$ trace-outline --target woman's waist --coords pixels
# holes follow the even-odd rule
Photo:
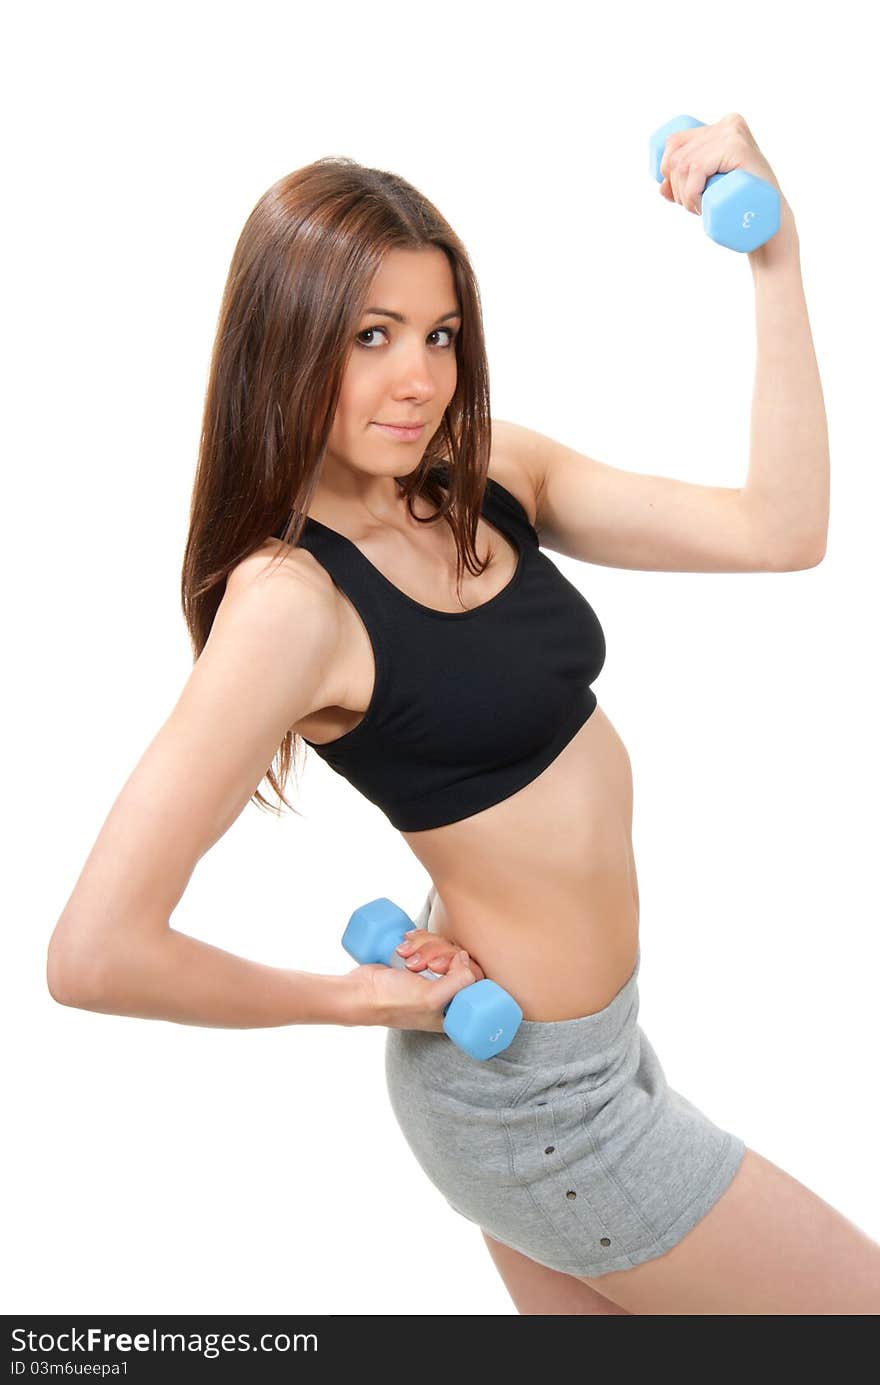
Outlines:
[[[639,903],[632,860],[620,859],[614,865],[566,878],[547,870],[525,879],[520,869],[512,866],[503,883],[484,879],[476,890],[434,879],[429,907],[419,925],[468,949],[488,977],[510,992],[521,1006],[525,1019],[542,1022],[579,1017],[602,1009],[619,990],[633,971],[638,947]]]
[[[532,812],[499,818],[494,808],[476,820],[454,824],[447,838],[420,842],[416,853],[431,879],[435,899],[432,928],[469,945],[450,931],[478,929],[489,939],[494,932],[528,938],[535,924],[543,925],[549,914],[559,934],[567,931],[579,936],[603,920],[602,933],[619,922],[627,929],[633,909],[638,914],[638,886],[631,832],[631,815],[609,802],[602,811],[598,804],[581,805],[580,811],[553,817]],[[510,807],[510,800],[497,806],[501,811]]]

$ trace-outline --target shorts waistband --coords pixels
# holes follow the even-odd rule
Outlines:
[[[512,1041],[501,1055],[512,1061],[526,1061],[530,1063],[561,1063],[582,1059],[587,1052],[597,1056],[615,1048],[623,1034],[632,1028],[638,1018],[638,979],[641,957],[639,944],[632,973],[608,1004],[600,1010],[583,1016],[556,1021],[531,1021],[523,1019]]]

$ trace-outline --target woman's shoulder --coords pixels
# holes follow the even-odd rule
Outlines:
[[[221,605],[236,607],[253,619],[273,639],[282,641],[286,649],[306,651],[323,667],[326,693],[319,706],[342,704],[337,685],[345,683],[347,666],[347,625],[340,593],[324,568],[314,560],[308,550],[290,545],[272,536],[237,564],[228,575]]]
[[[536,521],[538,493],[537,482],[532,469],[527,463],[525,450],[522,444],[523,431],[520,426],[510,422],[492,418],[492,438],[488,476],[504,487],[522,505],[533,527]]]
[[[275,537],[268,537],[265,542],[239,562],[227,576],[226,593],[244,592],[255,584],[270,594],[268,599],[295,602],[301,607],[304,600],[328,614],[338,611],[339,592],[328,572],[306,548],[293,546]]]

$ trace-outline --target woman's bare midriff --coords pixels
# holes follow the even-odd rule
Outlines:
[[[429,929],[465,947],[489,977],[516,997],[526,1020],[548,1022],[584,1016],[604,1008],[632,975],[638,947],[639,897],[631,834],[633,790],[630,759],[623,742],[599,704],[555,760],[540,775],[510,797],[460,821],[402,835],[431,878],[435,891]],[[326,583],[326,595],[338,604],[343,634],[334,694],[339,700],[300,720],[293,730],[315,742],[330,742],[358,724],[371,699],[375,673],[371,643],[358,613],[306,549],[291,554],[311,584]],[[434,601],[427,597],[424,526],[416,540],[423,567],[402,565],[399,535],[383,550],[381,537],[358,542],[367,556],[413,598],[441,608],[435,594],[441,551],[433,556]],[[517,558],[509,542],[481,520],[477,535],[490,542],[498,557],[481,576],[466,575],[461,588],[466,607],[490,599],[512,576]],[[447,609],[456,609],[456,598],[449,593]]]
[[[436,891],[428,927],[466,948],[489,976],[517,999],[527,1020],[547,1022],[577,1017],[603,1009],[631,976],[638,946],[639,896],[631,838],[632,786],[629,756],[612,724],[598,704],[588,720],[546,770],[514,795],[460,822],[403,836],[430,875]]]

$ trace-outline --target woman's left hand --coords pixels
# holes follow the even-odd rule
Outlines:
[[[776,188],[782,198],[782,190],[772,169],[759,148],[744,118],[735,112],[715,123],[671,133],[667,138],[660,168],[664,180],[660,185],[660,193],[669,201],[678,203],[693,214],[701,214],[702,194],[708,181],[715,173],[727,173],[739,168],[764,180]]]

